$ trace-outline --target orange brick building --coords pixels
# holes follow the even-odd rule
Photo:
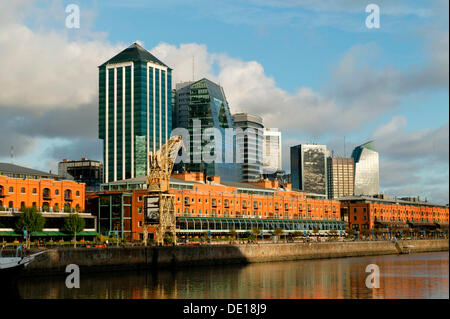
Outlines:
[[[23,207],[34,207],[40,211],[53,212],[62,212],[65,208],[80,212],[85,210],[85,193],[84,184],[78,183],[72,181],[64,180],[60,181],[51,179],[29,179],[13,178],[6,176],[0,176],[0,206],[2,206],[7,210],[19,211]]]
[[[170,193],[175,196],[175,209],[179,233],[187,233],[191,234],[209,232],[217,234],[227,234],[231,228],[239,232],[249,232],[253,228],[258,228],[266,232],[272,231],[276,228],[281,228],[286,232],[312,232],[325,233],[331,230],[344,231],[344,225],[340,218],[340,202],[332,200],[312,198],[303,192],[292,191],[289,184],[286,188],[281,188],[277,182],[263,181],[255,183],[235,183],[221,182],[219,177],[210,177],[206,180],[203,173],[186,173],[171,176]],[[145,217],[144,210],[144,196],[148,194],[145,188],[146,177],[139,177],[132,179],[114,182],[103,186],[103,192],[87,193],[87,211],[97,216],[99,233],[110,234],[117,232],[127,240],[142,238]],[[153,232],[151,226],[148,232]]]
[[[415,200],[371,198],[373,197],[350,197],[341,200],[343,214],[351,229],[361,231],[379,229],[414,229],[418,230],[437,229],[448,230],[449,218],[449,209],[445,206],[432,204]]]
[[[15,226],[18,219],[22,213],[23,207],[33,207],[40,211],[45,219],[44,227],[42,231],[33,233],[34,237],[50,239],[57,239],[66,238],[72,236],[61,231],[64,225],[64,220],[68,217],[70,212],[78,212],[80,217],[85,220],[85,229],[79,235],[87,238],[91,238],[97,235],[96,228],[97,223],[95,217],[89,214],[85,214],[85,184],[76,182],[69,180],[59,180],[60,176],[55,175],[11,164],[0,163],[0,240],[5,240],[23,239],[23,234],[16,233]]]

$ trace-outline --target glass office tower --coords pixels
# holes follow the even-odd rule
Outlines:
[[[264,137],[263,152],[263,165],[262,163],[263,174],[266,175],[274,174],[278,171],[282,171],[281,160],[282,155],[281,152],[282,147],[281,144],[281,133],[278,129],[274,128],[265,128],[263,132]]]
[[[241,180],[240,176],[241,172],[241,164],[237,163],[234,156],[236,149],[235,145],[236,139],[233,134],[230,140],[226,141],[225,129],[234,129],[234,124],[226,98],[222,87],[205,78],[194,83],[190,84],[188,122],[188,129],[190,136],[190,162],[185,164],[185,169],[194,172],[204,172],[208,176],[220,176],[222,181],[237,182]],[[210,128],[216,128],[221,135],[216,138],[205,138]],[[205,156],[214,156],[217,155],[217,160],[211,161],[205,161]],[[213,141],[214,147],[210,149],[211,141]]]
[[[375,195],[379,194],[379,159],[378,152],[375,151],[375,146],[373,141],[370,141],[355,148],[352,153],[352,157],[354,161],[354,195]]]
[[[260,181],[261,177],[262,169],[263,145],[264,141],[263,137],[263,127],[262,118],[256,115],[245,113],[238,113],[233,115],[233,119],[236,129],[240,128],[242,130],[236,133],[237,146],[239,147],[243,161],[242,168],[242,182],[251,182]]]
[[[292,187],[295,189],[301,190],[308,193],[323,195],[327,195],[327,178],[326,147],[325,145],[305,144],[290,147],[291,154],[290,158],[291,162],[291,177]]]
[[[104,175],[105,183],[113,181],[147,175],[149,167],[147,152],[155,152],[169,139],[172,128],[172,106],[171,69],[138,44],[133,44],[109,60],[99,66],[99,138],[103,139],[104,169]]]

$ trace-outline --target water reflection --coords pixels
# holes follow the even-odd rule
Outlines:
[[[194,298],[243,299],[251,298],[314,299],[380,298],[449,298],[449,287],[448,252],[407,255],[397,255],[305,261],[298,261],[210,267],[194,267],[175,270],[169,270],[91,274],[81,275],[81,289],[66,289],[65,284],[65,277],[22,278],[18,284],[20,293],[23,298],[52,298],[161,299],[173,298],[190,299]],[[368,264],[377,264],[381,272],[379,289],[368,289],[365,285],[366,275],[365,269]]]

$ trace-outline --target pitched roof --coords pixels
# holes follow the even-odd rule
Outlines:
[[[131,45],[107,61],[100,66],[112,63],[128,62],[131,61],[136,62],[140,61],[151,62],[167,67],[169,67],[137,43],[136,42]]]
[[[55,178],[60,176],[53,174],[49,173],[40,171],[33,169],[8,163],[0,163],[0,173],[3,174],[20,174],[27,175],[42,176]]]

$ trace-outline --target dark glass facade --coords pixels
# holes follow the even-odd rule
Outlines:
[[[237,146],[239,147],[243,162],[242,167],[242,182],[253,182],[261,180],[263,149],[264,138],[262,129],[263,127],[262,120],[260,116],[244,113],[233,114],[233,118],[236,129],[242,129],[236,132]]]
[[[189,110],[188,114],[189,118],[188,130],[190,135],[190,162],[185,164],[185,169],[194,172],[206,172],[206,176],[220,176],[223,181],[241,181],[241,165],[235,161],[234,155],[229,161],[225,154],[235,154],[235,146],[236,140],[234,134],[230,143],[225,142],[226,137],[225,130],[234,128],[234,124],[230,112],[223,90],[220,86],[206,79],[202,79],[190,85],[189,99]],[[216,128],[220,133],[220,137],[211,136],[210,140],[204,136],[209,134],[207,129]],[[204,159],[208,156],[215,157],[215,160],[209,162]]]
[[[379,158],[378,154],[375,150],[374,142],[372,141],[355,148],[352,153],[352,157],[354,161],[354,195],[375,195],[379,194]]]
[[[136,43],[129,47],[99,67],[99,138],[103,139],[104,163],[104,178],[107,182],[147,175],[147,155],[150,151],[155,152],[167,141],[172,129],[172,105],[171,70],[147,51]]]
[[[292,187],[303,191],[309,193],[324,195],[327,195],[327,175],[326,152],[326,145],[321,145],[304,144],[292,147],[291,148],[291,175]]]

